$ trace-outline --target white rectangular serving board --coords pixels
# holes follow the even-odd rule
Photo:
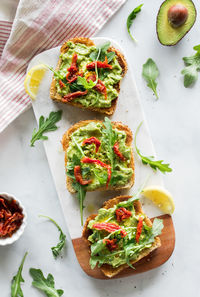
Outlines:
[[[64,153],[60,142],[65,131],[72,125],[81,120],[96,119],[104,120],[104,116],[97,113],[80,109],[75,107],[53,102],[50,98],[50,86],[52,78],[52,71],[47,71],[45,76],[40,85],[36,100],[33,103],[33,109],[38,123],[40,115],[48,116],[51,111],[56,111],[62,109],[63,113],[61,121],[56,124],[60,127],[56,131],[48,133],[48,140],[43,142],[51,171],[69,231],[72,240],[81,236],[82,228],[80,221],[79,206],[76,196],[69,193],[66,188],[66,181],[64,161]],[[136,85],[129,68],[127,73],[123,79],[121,85],[121,90],[119,96],[116,110],[114,115],[109,118],[114,121],[120,121],[124,124],[128,125],[134,135],[137,127],[142,120],[143,124],[140,130],[137,139],[137,144],[143,154],[148,156],[155,155],[155,153],[148,128],[141,105]],[[84,210],[84,221],[92,213],[96,213],[97,209],[101,207],[104,201],[114,197],[120,194],[132,194],[148,179],[146,185],[163,185],[163,181],[160,172],[154,172],[149,166],[143,165],[140,159],[133,148],[135,161],[135,183],[132,189],[124,191],[115,191],[93,192],[87,193],[86,198],[84,203],[86,207]],[[28,69],[38,64],[43,63],[55,68],[59,59],[60,49],[61,48],[57,47],[37,55],[30,63]],[[149,217],[161,215],[160,211],[149,201],[142,199],[143,206],[145,211]],[[118,49],[124,54],[124,50],[112,39],[97,37],[99,38],[92,38],[97,45],[110,41],[112,46]],[[37,142],[35,145],[37,150]]]

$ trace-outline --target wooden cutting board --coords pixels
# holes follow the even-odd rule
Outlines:
[[[113,278],[119,278],[136,274],[150,270],[158,267],[167,261],[171,255],[174,249],[175,243],[175,233],[172,218],[170,215],[164,215],[157,217],[163,220],[164,226],[162,233],[160,237],[162,246],[155,250],[150,254],[142,259],[138,262],[134,264],[135,270],[130,267],[122,271],[117,275]],[[80,265],[86,274],[92,277],[99,279],[110,279],[104,275],[99,268],[91,269],[89,263],[90,258],[88,245],[86,241],[81,237],[72,240],[76,255]]]

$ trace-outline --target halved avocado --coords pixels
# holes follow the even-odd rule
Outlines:
[[[161,5],[157,17],[157,23],[156,25],[158,38],[161,44],[170,46],[177,44],[188,32],[192,27],[196,20],[196,9],[193,2],[190,0],[165,0]]]

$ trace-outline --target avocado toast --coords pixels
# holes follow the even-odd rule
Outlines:
[[[141,205],[137,197],[127,196],[119,196],[105,202],[103,208],[99,209],[98,214],[88,217],[85,224],[82,235],[85,240],[87,241],[90,255],[90,265],[92,269],[98,266],[106,276],[110,278],[116,275],[121,271],[129,267],[134,268],[133,264],[149,254],[157,248],[161,246],[160,238],[157,236],[161,234],[163,226],[162,220],[155,218],[153,224],[152,223],[149,218],[143,213]]]
[[[61,52],[57,66],[51,85],[50,92],[50,96],[53,100],[81,108],[104,113],[109,115],[113,114],[116,107],[118,95],[120,90],[120,83],[127,70],[127,64],[123,55],[116,49],[110,46],[110,43],[108,42],[98,47],[96,47],[93,41],[87,38],[80,37],[76,37],[65,42],[61,48]]]
[[[67,188],[72,193],[76,192],[77,184],[85,188],[86,191],[105,190],[115,190],[129,188],[133,186],[134,182],[134,160],[131,146],[132,140],[132,132],[128,127],[119,122],[112,122],[107,118],[105,118],[104,122],[96,120],[81,121],[71,127],[63,136],[62,143],[65,154],[65,163],[67,178]]]

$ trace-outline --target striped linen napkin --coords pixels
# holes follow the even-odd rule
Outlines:
[[[97,33],[108,20],[119,8],[126,0],[36,0],[32,1],[26,0],[20,0],[10,34],[11,22],[0,22],[0,114],[0,133],[5,128],[19,115],[31,105],[30,97],[25,93],[23,84],[26,70],[28,64],[34,56],[43,51],[62,44],[65,40],[75,36],[85,36],[90,37]]]

